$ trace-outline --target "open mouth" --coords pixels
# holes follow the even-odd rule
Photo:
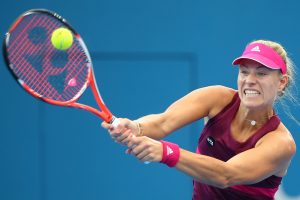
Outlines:
[[[245,96],[248,97],[254,97],[260,95],[260,92],[256,90],[250,89],[245,89],[244,92]]]

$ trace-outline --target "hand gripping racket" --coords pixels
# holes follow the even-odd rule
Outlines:
[[[9,69],[19,84],[29,93],[35,97],[48,103],[60,106],[65,106],[78,108],[86,110],[92,113],[116,127],[119,122],[111,113],[104,103],[97,86],[93,71],[92,62],[87,48],[79,34],[69,25],[65,19],[53,12],[41,9],[34,9],[23,13],[13,24],[6,35],[4,40],[3,51],[6,63]],[[73,41],[67,49],[63,50],[54,46],[51,40],[53,32],[60,28],[66,28],[72,35]],[[90,106],[76,102],[88,86],[90,86],[96,101],[100,109],[100,111]]]

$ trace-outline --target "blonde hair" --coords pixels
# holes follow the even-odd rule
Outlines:
[[[296,88],[295,81],[296,71],[295,66],[293,62],[289,56],[287,52],[281,44],[277,42],[266,40],[257,40],[250,42],[253,43],[261,43],[272,48],[273,49],[279,54],[285,63],[287,67],[287,72],[286,74],[288,78],[288,82],[284,89],[282,93],[278,94],[278,97],[284,97],[295,105],[299,105],[299,103],[296,97],[292,91],[293,88],[295,87],[294,91],[298,91]],[[300,122],[293,116],[287,103],[281,98],[277,98],[283,107],[287,115],[292,119],[300,126]]]
[[[288,85],[293,85],[295,82],[295,78],[294,78],[296,73],[295,69],[295,65],[294,64],[288,55],[288,54],[284,48],[280,43],[267,40],[256,40],[250,43],[261,43],[272,48],[273,49],[279,54],[285,63],[287,67],[287,73],[286,73],[288,77],[288,83],[286,86],[287,89],[290,86]]]

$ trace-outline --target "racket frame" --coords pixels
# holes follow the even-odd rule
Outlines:
[[[96,81],[93,70],[92,61],[90,55],[86,46],[81,37],[75,30],[66,20],[56,13],[45,9],[34,9],[27,11],[20,15],[17,20],[13,23],[9,30],[5,35],[3,46],[3,55],[5,59],[6,64],[9,70],[15,79],[19,84],[23,88],[29,93],[33,96],[47,103],[59,106],[63,106],[72,107],[76,108],[83,109],[92,113],[99,117],[108,123],[117,123],[116,118],[112,114],[105,104],[102,98],[98,89]],[[71,100],[65,101],[58,101],[44,97],[36,92],[21,80],[16,75],[13,71],[13,68],[8,58],[7,49],[9,42],[10,33],[11,33],[24,18],[27,15],[29,15],[33,13],[40,13],[47,14],[61,21],[75,36],[83,48],[86,55],[88,59],[88,71],[87,80],[81,89]],[[94,97],[98,106],[100,110],[84,104],[76,102],[81,96],[88,86],[90,86]]]

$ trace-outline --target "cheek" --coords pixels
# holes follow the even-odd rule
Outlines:
[[[238,76],[237,81],[238,88],[240,88],[242,84],[242,80],[240,76]]]
[[[238,88],[238,93],[241,99],[243,95],[242,92],[242,81],[238,76],[237,83],[237,88],[238,86],[237,90]]]
[[[269,97],[273,99],[274,98],[277,96],[277,88],[278,88],[277,84],[273,83],[268,83],[270,84],[266,83],[268,84],[264,84],[264,93],[269,96]]]
[[[267,80],[269,81],[266,81],[266,87],[270,88],[269,89],[269,92],[275,94],[276,96],[278,92],[280,87],[280,79],[277,74],[275,75],[274,75]]]

